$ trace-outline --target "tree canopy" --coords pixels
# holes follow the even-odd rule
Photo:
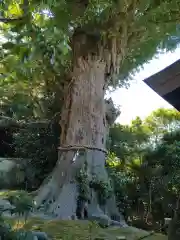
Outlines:
[[[88,51],[100,56],[106,61],[107,85],[112,86],[122,85],[125,79],[131,76],[133,72],[138,70],[140,66],[151,59],[161,49],[170,50],[177,45],[179,39],[178,14],[180,1],[142,1],[118,0],[100,1],[92,0],[60,1],[52,0],[48,1],[26,0],[10,1],[6,0],[0,3],[1,45],[1,65],[0,69],[1,75],[1,91],[2,95],[12,95],[13,90],[7,92],[7,88],[12,89],[14,84],[18,82],[19,91],[22,91],[31,98],[34,96],[39,99],[46,89],[46,93],[52,91],[52,87],[60,91],[65,82],[70,78],[66,76],[71,72],[73,61],[73,56],[80,54],[87,49],[86,45],[84,51],[81,43],[81,51],[77,46],[73,46],[73,39],[78,31],[89,37],[89,46]]]

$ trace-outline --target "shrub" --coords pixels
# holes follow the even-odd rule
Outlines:
[[[34,188],[38,187],[44,179],[52,170],[58,158],[58,147],[59,143],[60,129],[59,125],[55,123],[51,124],[47,123],[49,122],[42,123],[37,122],[29,124],[24,128],[14,135],[15,153],[16,157],[25,159],[22,164],[26,173],[27,181],[27,189],[32,188],[32,183],[33,181]]]
[[[27,231],[23,229],[14,230],[11,226],[10,224],[6,223],[5,218],[4,220],[3,213],[6,211],[11,212],[11,214],[17,214],[20,218],[20,216],[24,216],[26,222],[29,213],[33,210],[34,205],[32,197],[27,193],[24,191],[20,191],[18,192],[11,192],[6,194],[5,199],[11,204],[12,208],[4,208],[4,206],[0,206],[0,236],[2,240],[33,240],[34,236],[33,232]]]

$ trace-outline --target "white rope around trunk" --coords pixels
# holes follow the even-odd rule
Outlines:
[[[100,151],[105,153],[106,154],[108,153],[106,149],[96,147],[89,145],[64,145],[60,147],[58,147],[58,149],[63,151],[78,150],[82,150],[87,149]]]

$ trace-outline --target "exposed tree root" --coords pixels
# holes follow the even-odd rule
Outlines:
[[[37,206],[41,212],[43,211],[48,214],[53,218],[64,219],[74,219],[78,218],[77,214],[78,204],[78,198],[79,194],[78,189],[78,184],[76,181],[75,176],[77,172],[80,168],[84,162],[84,156],[80,156],[73,160],[70,161],[69,171],[64,179],[63,186],[58,185],[57,177],[55,177],[57,170],[60,178],[60,166],[58,171],[58,164],[55,169],[52,176],[49,178],[47,183],[44,183],[35,199]],[[81,207],[80,211],[87,210],[87,218],[91,220],[95,220],[106,226],[114,225],[123,227],[127,226],[124,219],[118,211],[116,205],[115,198],[113,197],[107,201],[107,203],[104,209],[100,206],[98,202],[96,193],[92,190],[90,202],[85,204],[86,208],[85,207]],[[91,151],[87,154],[88,170],[90,173],[98,175],[103,179],[108,179],[107,173],[102,160],[104,153],[97,151]],[[94,153],[99,160],[95,161],[92,152]],[[82,218],[84,218],[84,211],[81,215]]]

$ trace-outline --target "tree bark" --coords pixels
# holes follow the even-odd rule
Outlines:
[[[96,57],[89,56],[85,58],[81,57],[76,58],[77,61],[75,62],[72,76],[73,76],[68,88],[67,96],[61,118],[61,142],[59,150],[59,159],[53,172],[48,181],[44,182],[39,190],[39,194],[35,199],[37,206],[44,205],[48,213],[53,214],[56,218],[67,219],[76,216],[78,192],[78,185],[75,176],[86,160],[87,163],[89,175],[95,174],[101,181],[108,181],[108,175],[105,168],[105,158],[106,153],[105,148],[107,131],[106,133],[107,126],[105,112],[104,90],[105,78],[105,73],[106,63]],[[96,193],[92,190],[90,202],[88,205],[88,218],[101,218],[118,225],[121,219],[121,217],[116,207],[115,198],[113,197],[107,201],[106,207],[105,207],[107,215],[104,214],[104,209],[100,207],[97,198]],[[110,216],[119,221],[119,222],[110,220]]]

